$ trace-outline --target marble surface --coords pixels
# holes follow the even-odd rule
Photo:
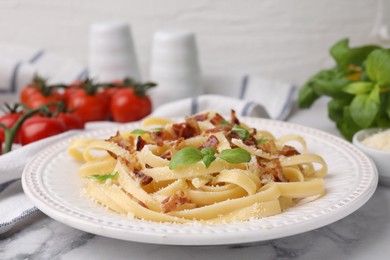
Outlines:
[[[94,260],[103,259],[221,259],[227,260],[232,259],[370,259],[387,259],[390,252],[388,244],[390,237],[390,187],[380,185],[370,200],[358,210],[345,218],[325,227],[298,235],[265,242],[239,245],[200,247],[176,246],[169,246],[135,243],[98,236],[77,230],[55,221],[39,212],[23,222],[19,223],[6,233],[0,235],[0,259],[84,259],[92,256]],[[338,134],[332,123],[326,118],[326,100],[320,100],[312,109],[296,112],[288,121],[315,127],[336,134]]]

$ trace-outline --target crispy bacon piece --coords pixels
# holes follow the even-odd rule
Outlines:
[[[210,119],[210,121],[213,125],[217,126],[221,124],[221,123],[226,121],[225,118],[223,118],[220,114],[216,113],[214,117]]]
[[[217,127],[205,130],[205,133],[212,133],[225,132],[229,132],[232,128],[232,126],[226,125],[220,125],[222,126],[217,126]]]
[[[216,149],[217,146],[219,142],[217,138],[217,137],[213,136],[215,135],[210,135],[206,142],[199,147],[198,149],[202,149],[208,147],[210,147]]]
[[[147,175],[143,172],[140,170],[134,170],[134,174],[139,180],[141,186],[147,185],[148,184],[152,182],[153,180],[153,178]]]
[[[262,144],[258,145],[258,149],[259,148],[265,152],[271,154],[275,155],[279,154],[279,152],[275,143],[273,140],[269,140]]]
[[[172,150],[168,150],[161,155],[159,156],[164,159],[171,160],[173,154]]]
[[[184,193],[181,189],[174,194],[169,196],[161,202],[162,204],[162,208],[164,213],[166,213],[170,212],[174,210],[179,206],[189,202],[191,201],[187,198],[186,198]]]
[[[231,124],[235,125],[233,124],[235,124],[239,125],[240,123],[239,119],[237,118],[235,110],[231,110]]]
[[[270,159],[270,160],[258,157],[257,156],[257,161],[259,166],[261,169],[261,174],[269,174],[267,175],[273,176],[273,181],[285,182],[287,181],[285,177],[284,176],[281,164],[279,159],[278,158]]]
[[[202,114],[198,114],[193,116],[187,117],[193,119],[197,121],[203,121],[207,120],[208,116],[208,113],[204,113]]]
[[[250,136],[250,137],[244,140],[243,139],[243,143],[249,146],[256,146],[257,144],[257,140],[252,136]]]
[[[173,124],[172,127],[173,130],[177,137],[177,138],[181,138],[182,136],[185,140],[186,139],[199,135],[201,132],[198,123],[195,119],[191,118],[187,118],[185,122],[183,123]]]
[[[116,135],[112,136],[109,138],[105,140],[105,141],[117,144],[118,146],[131,152],[134,149],[133,144],[134,143],[132,137],[129,137],[129,139],[124,139],[120,134],[118,130],[116,133]],[[117,159],[117,158],[116,154],[110,151],[107,151],[109,155],[115,159]]]
[[[288,157],[296,155],[298,155],[301,153],[298,151],[293,147],[288,145],[285,145],[281,148],[283,149],[279,152],[280,154],[285,156]]]
[[[141,151],[143,148],[147,143],[141,136],[138,136],[137,139],[136,147],[136,151]]]
[[[106,141],[114,143],[123,148],[129,151],[133,148],[132,145],[132,144],[129,139],[125,139],[120,135],[119,131],[117,131],[115,136],[111,136],[110,138],[106,139]]]

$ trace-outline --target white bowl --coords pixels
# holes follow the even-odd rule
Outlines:
[[[379,182],[385,185],[390,186],[390,152],[381,150],[364,144],[363,140],[379,132],[387,130],[383,128],[371,128],[358,131],[353,137],[353,144],[361,150],[368,156],[373,160],[376,165],[378,171],[379,177]]]

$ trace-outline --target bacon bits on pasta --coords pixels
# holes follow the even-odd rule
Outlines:
[[[115,133],[105,140],[85,139],[72,140],[68,150],[69,154],[81,163],[77,174],[86,181],[86,194],[98,203],[120,214],[151,221],[182,223],[197,221],[213,223],[240,221],[271,216],[280,213],[287,208],[292,207],[302,198],[322,195],[325,189],[324,181],[327,171],[327,165],[320,155],[308,153],[304,138],[294,134],[287,135],[276,138],[269,132],[259,129],[252,128],[241,122],[232,110],[231,118],[227,119],[214,112],[207,112],[187,117],[180,123],[161,118],[149,118],[143,121],[142,129],[135,129],[126,133]],[[297,148],[290,143],[299,144]]]

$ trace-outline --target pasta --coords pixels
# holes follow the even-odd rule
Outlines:
[[[195,221],[214,223],[241,221],[275,215],[293,206],[302,198],[321,196],[325,191],[324,179],[327,173],[327,164],[320,155],[308,153],[305,140],[300,136],[293,134],[276,138],[270,132],[252,128],[241,122],[232,110],[229,121],[217,113],[210,111],[187,117],[181,122],[174,122],[168,119],[158,118],[148,118],[143,121],[142,128],[126,133],[117,133],[106,140],[92,139],[78,139],[71,142],[67,152],[76,160],[81,163],[77,173],[86,181],[86,194],[100,204],[118,213],[139,219],[161,222],[185,223]],[[292,143],[300,144],[298,149],[288,144]]]

